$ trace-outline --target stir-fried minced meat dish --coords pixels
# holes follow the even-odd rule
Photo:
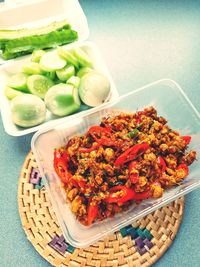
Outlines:
[[[64,185],[68,201],[71,201],[71,209],[81,223],[85,225],[89,225],[95,221],[111,217],[116,213],[126,210],[135,200],[136,203],[148,198],[158,198],[162,196],[164,190],[178,184],[188,176],[188,166],[192,164],[196,157],[196,151],[186,151],[192,137],[188,136],[180,136],[178,132],[168,127],[166,119],[157,115],[157,111],[152,107],[149,107],[135,113],[124,113],[103,117],[100,125],[90,127],[84,135],[71,138],[64,147],[56,149],[54,155],[54,168]]]

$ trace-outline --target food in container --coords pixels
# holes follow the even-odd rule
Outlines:
[[[182,136],[175,130],[169,127],[166,119],[158,115],[156,109],[151,106],[135,113],[120,113],[117,115],[103,117],[99,125],[91,126],[84,135],[75,136],[68,140],[64,147],[56,148],[54,152],[54,167],[55,171],[63,183],[66,194],[67,201],[71,204],[71,210],[82,224],[89,225],[98,220],[103,220],[127,209],[133,202],[140,203],[140,201],[150,198],[157,198],[162,197],[164,190],[180,183],[188,176],[189,172],[188,166],[192,164],[196,158],[196,152],[187,150],[189,144],[191,140],[191,136]]]
[[[199,131],[200,123],[200,118],[199,114],[178,84],[170,80],[161,80],[151,84],[120,97],[110,103],[105,104],[87,112],[81,114],[75,119],[64,118],[63,122],[35,134],[32,140],[32,148],[50,198],[67,242],[78,247],[85,247],[120,229],[136,220],[157,209],[200,186],[199,172],[200,168],[198,163],[200,154],[199,141],[200,135]],[[154,106],[160,116],[167,118],[171,129],[176,129],[180,136],[191,136],[191,140],[189,146],[189,150],[196,151],[196,159],[189,168],[189,175],[174,186],[165,189],[162,196],[158,198],[149,198],[137,204],[134,201],[125,211],[117,213],[112,217],[101,221],[95,221],[89,226],[82,225],[71,210],[71,204],[66,202],[66,192],[60,179],[56,173],[53,164],[53,156],[55,148],[65,147],[69,140],[75,136],[80,135],[84,135],[93,125],[100,125],[102,117],[113,117],[121,112],[126,113],[134,113],[145,108],[150,106]],[[160,170],[164,170],[164,165],[160,157],[158,160],[160,166]],[[183,137],[183,143],[189,141],[188,137]],[[180,172],[185,174],[185,169]],[[129,135],[133,136],[134,132]]]

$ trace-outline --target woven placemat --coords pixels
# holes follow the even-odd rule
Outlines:
[[[150,266],[159,259],[171,244],[178,230],[182,219],[184,207],[184,198],[180,198],[169,205],[158,210],[131,225],[128,226],[89,247],[85,249],[75,248],[65,242],[61,229],[58,223],[45,189],[32,152],[30,152],[26,158],[20,175],[18,193],[18,200],[19,212],[23,228],[27,237],[41,256],[54,266],[64,267],[69,266],[75,267],[84,266],[117,266],[127,267],[137,266]]]

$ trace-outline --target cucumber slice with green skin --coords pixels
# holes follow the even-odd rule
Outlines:
[[[46,76],[52,80],[55,81],[57,79],[56,74],[56,73],[54,70],[53,72],[49,72],[45,73],[45,77]]]
[[[55,71],[60,69],[64,68],[67,62],[56,53],[52,52],[48,52],[43,55],[40,60],[40,63],[39,63],[42,70],[49,72]]]
[[[23,127],[30,127],[35,126],[42,123],[45,119],[46,115],[46,108],[44,103],[39,97],[29,94],[24,94],[20,96],[16,96],[12,101],[11,99],[11,114],[13,122],[17,125]]]
[[[22,66],[22,72],[28,75],[37,74],[43,74],[43,71],[41,69],[39,64],[34,62],[30,62],[26,63],[26,64]]]
[[[45,96],[45,95],[49,89],[49,88],[53,86],[54,84],[52,80],[42,75],[32,75],[28,77],[27,81],[27,85],[31,93],[38,96],[39,97],[43,99]]]
[[[23,73],[20,73],[16,74],[10,77],[10,78],[7,85],[10,87],[20,91],[27,92],[29,92],[27,86],[27,81],[28,75],[27,75]]]
[[[74,55],[77,59],[80,65],[84,67],[92,67],[92,65],[93,65],[91,60],[87,53],[82,50],[82,49],[78,47],[74,49],[73,48],[73,53]]]
[[[74,87],[78,88],[80,83],[80,78],[76,76],[73,76],[69,78],[66,83],[69,84],[73,85]]]
[[[80,100],[78,94],[78,89],[74,86],[62,83],[60,83],[50,88],[46,95],[45,96],[45,102],[46,106],[54,115],[61,116],[65,116],[73,113],[79,110],[80,106]]]
[[[94,69],[87,67],[82,67],[82,69],[81,67],[77,73],[77,75],[80,79],[81,78],[86,74],[90,72],[94,71]]]
[[[71,77],[74,76],[75,72],[75,69],[73,65],[70,65],[63,68],[64,69],[58,70],[56,72],[56,76],[57,74],[58,79],[65,82],[66,81]]]
[[[57,50],[58,55],[63,58],[68,62],[66,63],[69,63],[75,66],[75,68],[79,68],[79,63],[77,59],[73,54],[73,53],[68,50],[67,50],[62,47],[58,47]]]
[[[17,96],[22,95],[24,94],[20,91],[14,89],[10,87],[6,86],[4,90],[4,93],[6,97],[10,100],[11,100]]]
[[[31,61],[34,62],[39,63],[41,58],[46,52],[43,50],[34,50],[31,56]]]

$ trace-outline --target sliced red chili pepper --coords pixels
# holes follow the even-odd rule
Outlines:
[[[62,158],[64,161],[68,162],[69,160],[69,156],[67,152],[65,150],[61,149],[58,149],[54,150],[54,161],[58,160]]]
[[[58,150],[55,150],[54,153],[54,168],[57,174],[63,183],[67,183],[71,177],[72,175],[68,170],[68,157],[66,153]]]
[[[140,124],[142,121],[142,119],[140,118],[135,118],[136,122],[136,124]]]
[[[101,142],[96,143],[98,144],[93,145],[89,148],[80,147],[79,150],[79,152],[84,153],[88,153],[97,149],[101,146]]]
[[[116,142],[111,139],[111,128],[106,127],[106,128],[99,126],[93,126],[89,129],[88,133],[89,131],[89,133],[97,143],[100,143],[102,145],[112,146],[116,145]]]
[[[106,202],[111,203],[120,203],[122,204],[130,200],[140,200],[148,198],[150,196],[150,192],[148,192],[136,193],[133,189],[125,187],[126,186],[121,185],[117,185],[117,186],[111,188],[109,196],[105,199]]]
[[[80,187],[78,188],[83,189],[82,191],[84,191],[84,189],[86,185],[86,181],[84,177],[80,176],[74,176],[76,177],[72,176],[70,180],[71,183],[72,181],[72,184],[76,187]]]
[[[161,156],[158,156],[157,160],[161,168],[161,172],[164,172],[166,169],[166,164],[164,160]]]
[[[141,144],[137,144],[133,146],[124,152],[116,159],[115,164],[116,165],[120,165],[128,162],[135,159],[139,156],[145,153],[148,148],[150,147],[148,143],[143,143]]]
[[[87,221],[88,225],[91,225],[92,223],[96,218],[98,214],[98,207],[97,203],[96,203],[91,200],[90,202],[89,200],[88,212],[88,216]]]
[[[134,184],[138,182],[139,178],[139,176],[138,172],[134,172],[134,170],[138,164],[138,161],[132,161],[131,163],[130,161],[129,168],[129,177],[130,181]]]
[[[189,144],[191,140],[191,136],[182,136],[181,138],[185,141],[186,145],[188,145]]]
[[[187,165],[183,163],[184,164],[180,164],[177,168],[177,170],[184,170],[186,175],[184,176],[188,176],[189,172],[189,169]]]
[[[110,130],[107,128],[106,128],[99,126],[92,126],[88,131],[92,136],[95,140],[96,140],[100,139],[95,135],[95,133],[99,135],[100,137],[104,135],[104,136],[108,135],[106,136],[109,137],[111,136]]]

